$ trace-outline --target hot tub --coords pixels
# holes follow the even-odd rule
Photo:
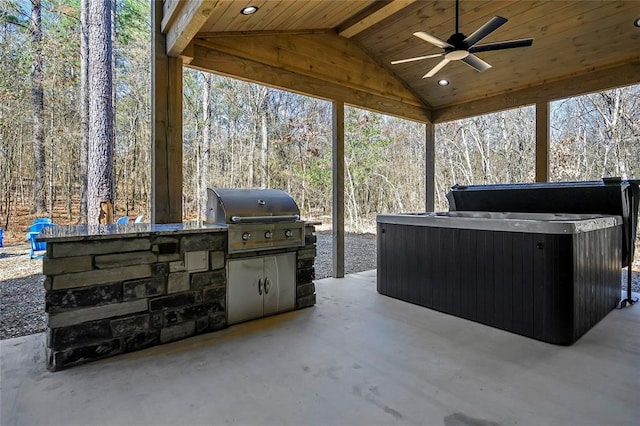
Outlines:
[[[377,219],[378,250],[377,267],[377,290],[382,294],[547,342],[558,344],[572,344],[615,307],[620,298],[621,217],[590,214],[514,213],[455,211],[447,212],[379,215]]]

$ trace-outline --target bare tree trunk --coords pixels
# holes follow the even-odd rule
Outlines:
[[[72,173],[68,168],[65,176],[66,196],[66,200],[67,220],[71,220],[73,216],[73,205],[72,201],[73,189],[73,182]]]
[[[186,215],[195,212],[198,221],[200,220],[199,216],[201,209],[202,197],[198,196],[201,192],[201,178],[200,180],[202,161],[201,141],[195,142],[195,152],[193,158],[193,162],[195,166],[195,171],[192,170],[189,174],[190,177],[188,182],[189,188],[195,187],[195,191],[192,193],[191,202],[186,205],[191,209],[188,210],[183,207],[184,214]],[[199,128],[199,115],[195,112],[194,129],[194,135],[198,135],[200,131]],[[188,193],[185,198],[189,198]],[[185,197],[184,192],[182,197]]]
[[[139,182],[137,175],[138,165],[137,167],[138,159],[138,134],[136,130],[138,121],[138,114],[133,119],[132,130],[131,134],[133,139],[133,147],[132,170],[132,175],[135,179],[134,182]],[[141,207],[142,203],[138,201],[137,185],[132,185],[131,195],[132,199],[132,204],[131,208],[134,210],[138,210],[137,205]]]
[[[203,191],[201,187],[202,186],[201,175],[202,155],[202,151],[201,147],[202,141],[196,143],[195,162],[195,173],[193,177],[195,185],[195,189],[194,200],[195,204],[196,220],[199,221],[201,220],[200,212],[204,209],[202,199],[203,199],[202,195],[201,195]],[[197,135],[197,131],[195,134]]]
[[[269,90],[266,88],[260,110],[261,126],[261,140],[262,144],[261,149],[261,188],[268,188],[268,158],[269,154],[268,131],[267,124],[268,112]]]
[[[45,163],[44,130],[43,118],[44,112],[44,99],[42,69],[42,35],[41,12],[41,0],[31,0],[32,11],[31,12],[30,27],[33,58],[32,78],[33,128],[34,172],[33,195],[33,201],[32,212],[39,215],[46,213],[45,198]]]
[[[591,108],[598,112],[604,124],[604,129],[600,130],[601,135],[600,137],[604,144],[604,154],[601,172],[601,176],[611,176],[612,173],[608,166],[609,155],[612,149],[615,156],[613,170],[619,176],[619,163],[617,154],[617,150],[619,145],[619,136],[617,131],[617,127],[619,115],[619,92],[614,90],[611,94],[606,92],[601,92],[598,100],[602,101],[602,105],[592,97],[587,97]]]
[[[254,130],[250,138],[250,142],[248,156],[249,156],[248,161],[248,167],[249,169],[247,175],[247,180],[246,185],[250,188],[254,187],[255,175],[254,169],[255,157],[255,153],[257,134],[258,127],[256,117],[254,117]]]
[[[25,205],[25,193],[24,176],[22,172],[23,168],[24,161],[24,148],[23,131],[22,128],[20,132],[19,155],[19,164],[18,168],[20,179],[19,178],[20,186],[20,203]]]
[[[132,180],[132,176],[129,172],[129,163],[125,157],[123,160],[122,171],[123,177],[124,195],[121,195],[121,199],[124,199],[125,209],[125,215],[129,216],[129,187]],[[115,205],[114,208],[115,210]]]
[[[81,127],[80,150],[80,211],[78,223],[87,223],[87,184],[88,162],[88,150],[89,128],[88,115],[89,109],[88,64],[89,51],[88,36],[89,27],[88,16],[88,12],[89,0],[81,0],[81,41],[80,64],[80,115]]]
[[[203,121],[202,144],[201,155],[202,165],[200,173],[200,191],[197,196],[202,200],[200,209],[198,212],[199,217],[206,217],[206,203],[205,201],[207,196],[206,191],[207,187],[211,185],[210,178],[210,153],[212,129],[212,122],[211,118],[212,114],[211,102],[210,102],[213,80],[213,76],[209,73],[205,73],[203,93]]]
[[[235,158],[237,150],[236,147],[236,143],[238,132],[237,128],[238,124],[237,118],[234,118],[233,123],[231,127],[231,134],[230,143],[231,147],[230,164],[230,168],[229,179],[227,183],[227,186],[231,187],[235,185],[235,175],[236,167]],[[241,171],[242,169],[240,166],[239,168]]]
[[[111,27],[111,0],[102,1],[90,1],[88,6],[89,38],[89,48],[88,77],[90,94],[89,99],[89,140],[88,195],[88,224],[113,223],[114,165],[114,143],[111,58],[112,52]]]
[[[305,161],[302,141],[299,141],[297,145],[298,151],[298,157],[299,165],[301,172],[301,186],[300,205],[304,208],[306,204],[308,212],[310,209],[310,204],[307,200],[307,181],[306,166],[307,162]],[[287,182],[291,179],[287,179]]]
[[[471,156],[469,150],[469,144],[466,138],[466,132],[463,130],[461,133],[462,141],[464,148],[464,154],[465,160],[467,167],[467,176],[468,184],[474,184],[474,170],[473,166],[471,162]]]
[[[349,200],[349,203],[347,203],[349,214],[350,224],[353,229],[357,231],[360,227],[360,217],[357,198],[355,191],[355,186],[351,172],[351,161],[345,161],[345,173],[347,178],[345,184],[345,191]]]
[[[48,193],[49,211],[52,218],[55,201],[54,186],[54,144],[51,136],[50,136],[49,151],[49,170]],[[54,133],[54,112],[52,108],[51,112],[50,123],[50,130],[49,132],[52,136]],[[55,81],[54,84],[55,87]]]
[[[111,87],[112,105],[112,116],[113,142],[114,152],[117,144],[116,119],[116,53],[117,49],[116,26],[116,18],[117,0],[111,0],[110,21],[110,30],[111,32],[110,37],[112,45],[110,62],[111,60],[112,83]],[[112,198],[113,196],[113,208],[115,213],[117,206],[117,202],[119,198],[122,199],[122,197],[118,197],[117,185],[114,184]],[[127,193],[125,189],[124,196],[125,204],[126,206]],[[113,166],[115,174],[116,167],[115,162],[115,154],[114,157],[114,164]],[[126,213],[128,216],[128,211]]]

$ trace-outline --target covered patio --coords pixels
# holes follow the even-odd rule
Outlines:
[[[572,346],[551,345],[377,294],[375,270],[344,276],[344,105],[351,105],[424,123],[426,159],[426,211],[433,210],[435,124],[534,103],[536,107],[536,180],[549,180],[549,104],[552,100],[640,82],[640,60],[637,51],[640,29],[633,24],[639,13],[637,1],[461,1],[462,30],[468,34],[498,14],[510,19],[489,41],[534,37],[533,47],[481,54],[494,68],[481,74],[461,63],[448,64],[441,76],[451,81],[448,87],[437,86],[436,80],[421,78],[434,64],[421,62],[391,66],[390,61],[430,53],[433,48],[411,34],[425,30],[446,39],[454,28],[454,1],[387,1],[256,1],[257,14],[240,14],[247,1],[153,1],[154,50],[153,55],[153,223],[182,222],[182,70],[187,66],[329,100],[333,105],[333,270],[336,277],[316,281],[317,306],[240,324],[215,332],[51,373],[46,370],[44,333],[0,342],[2,391],[0,419],[1,425],[78,424],[329,424],[526,425],[531,424],[620,425],[637,424],[637,400],[640,393],[640,311],[637,306],[611,312]]]
[[[549,181],[550,102],[591,92],[640,83],[640,60],[635,47],[640,41],[637,1],[491,1],[463,0],[459,2],[459,20],[456,16],[456,2],[403,0],[384,1],[260,0],[252,2],[230,1],[164,1],[155,3],[152,11],[154,34],[153,83],[153,221],[157,223],[182,222],[182,75],[184,67],[220,74],[331,101],[333,106],[333,270],[335,278],[344,276],[344,106],[349,105],[425,124],[425,211],[433,211],[435,196],[435,124],[527,105],[536,105],[536,182]],[[533,38],[533,46],[492,51],[481,51],[476,55],[492,67],[480,73],[461,61],[452,60],[433,77],[423,78],[443,57],[393,64],[397,60],[440,53],[444,50],[416,36],[414,32],[425,32],[444,43],[456,29],[467,36],[486,25],[496,15],[509,20],[480,40],[479,44]],[[243,8],[250,5],[255,13],[243,13]],[[437,83],[444,78],[449,84],[443,87]]]
[[[634,309],[615,310],[570,347],[551,345],[379,295],[375,286],[375,270],[317,282],[318,301],[315,307],[237,325],[221,331],[53,373],[45,369],[43,334],[1,341],[2,409],[0,418],[3,425],[102,424],[122,425],[275,424],[289,425],[318,424],[370,425],[375,424],[476,425],[629,425],[637,422],[637,397],[640,393],[640,375],[637,368],[640,358],[640,310]]]

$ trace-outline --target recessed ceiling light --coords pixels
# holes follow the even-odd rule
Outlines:
[[[256,6],[246,6],[241,10],[241,14],[246,15],[251,15],[257,12],[259,8]]]
[[[437,84],[441,86],[445,86],[449,85],[449,81],[445,79],[442,79],[438,80]]]
[[[640,27],[640,17],[639,17],[635,19],[634,22],[634,26],[636,27]]]

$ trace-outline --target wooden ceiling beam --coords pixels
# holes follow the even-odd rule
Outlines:
[[[366,12],[363,16],[358,16],[356,22],[348,23],[347,26],[338,30],[339,35],[346,38],[351,38],[374,25],[404,9],[410,5],[416,2],[416,0],[394,0],[381,7],[372,9]]]
[[[174,0],[164,0],[163,5],[163,11],[161,25],[161,29],[162,33],[166,33],[169,26],[171,26],[179,14],[179,13],[182,8],[186,3],[184,1]]]
[[[474,100],[460,104],[437,108],[432,110],[432,118],[435,123],[451,121],[533,104],[547,102],[613,88],[640,83],[640,60],[607,68],[592,70],[590,72],[568,76],[562,79],[490,97]]]
[[[247,35],[210,38],[205,40],[197,40],[197,44],[210,49],[279,69],[306,76],[362,92],[366,92],[399,103],[429,110],[428,106],[400,80],[393,74],[372,59],[353,42],[330,32],[328,33],[302,34],[294,35],[283,33],[264,34],[253,36]]]
[[[212,49],[203,42],[197,42],[194,47],[193,59],[188,66],[192,68],[236,78],[327,100],[340,101],[350,105],[406,119],[422,122],[429,122],[431,118],[429,109],[425,106],[410,104],[396,98],[389,97],[360,88],[348,87],[336,82],[332,82],[315,76],[303,74],[290,70]]]
[[[216,32],[199,32],[197,35],[197,39],[213,39],[218,38],[241,37],[273,36],[291,36],[298,35],[321,34],[336,34],[332,29],[305,29],[303,30],[270,30],[248,31],[238,31]]]
[[[167,21],[167,24],[172,24],[165,29],[167,48],[167,55],[176,57],[181,55],[184,50],[204,25],[209,17],[215,10],[220,5],[221,1],[195,0],[190,0],[179,7],[175,6],[168,17],[163,17],[163,22]]]

